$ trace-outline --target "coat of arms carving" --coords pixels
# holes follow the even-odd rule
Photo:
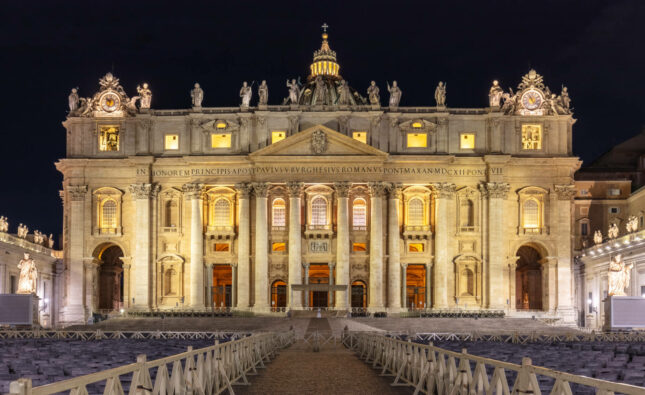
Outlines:
[[[328,142],[326,134],[321,130],[317,130],[313,132],[311,142],[311,149],[313,153],[319,155],[323,153],[327,150]]]

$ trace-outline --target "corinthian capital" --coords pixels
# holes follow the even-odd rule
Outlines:
[[[573,185],[554,185],[554,189],[557,195],[559,201],[560,200],[570,200],[574,197],[576,193],[575,186]]]
[[[152,190],[152,185],[148,183],[141,183],[139,184],[131,184],[129,188],[130,193],[135,196],[136,199],[147,199],[150,197]]]
[[[286,187],[288,192],[288,196],[296,198],[299,197],[302,192],[304,184],[303,182],[295,181],[290,181],[286,183]]]
[[[64,188],[69,197],[71,201],[83,201],[88,190],[87,185],[70,185]]]
[[[384,182],[369,182],[368,185],[369,192],[372,197],[380,197],[384,196],[389,186],[389,184]]]
[[[400,183],[392,183],[389,188],[389,198],[392,199],[399,199],[399,201],[402,197],[402,184]]]
[[[182,190],[186,196],[190,199],[198,199],[202,198],[203,184],[195,183],[187,183],[182,186]]]
[[[511,186],[507,183],[499,182],[490,182],[486,183],[486,187],[488,194],[491,199],[506,199]]]
[[[237,183],[236,185],[235,183],[235,188],[240,199],[248,199],[251,191],[252,189],[251,185],[248,183]]]
[[[267,196],[269,184],[265,182],[255,182],[253,183],[252,184],[253,190],[256,197],[257,198],[266,198]]]
[[[352,183],[343,181],[341,182],[335,182],[334,185],[335,190],[338,198],[344,198],[348,197],[349,191],[351,188],[351,184]]]
[[[456,189],[456,185],[452,183],[444,182],[439,183],[435,183],[431,184],[435,192],[437,198],[444,198],[449,199],[454,197]]]

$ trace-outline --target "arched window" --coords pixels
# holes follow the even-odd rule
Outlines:
[[[111,199],[107,199],[103,201],[101,209],[101,221],[100,221],[102,229],[115,229],[117,226],[117,203]]]
[[[165,227],[178,227],[178,205],[176,200],[169,200],[165,202]]]
[[[282,227],[286,226],[286,204],[284,199],[280,198],[273,199],[272,210],[272,226],[277,227]]]
[[[361,198],[356,198],[353,202],[353,214],[352,221],[354,227],[367,227],[367,205],[365,199]]]
[[[523,207],[523,228],[540,228],[539,207],[539,203],[534,199],[529,199],[524,202]]]
[[[408,203],[408,226],[424,226],[424,205],[423,201],[419,198],[412,198]]]
[[[460,204],[460,217],[461,227],[474,227],[474,204],[472,200],[468,199],[463,199]]]
[[[215,201],[214,208],[214,226],[231,226],[231,217],[230,215],[231,211],[230,206],[230,202],[224,198],[220,198]]]
[[[312,200],[311,207],[312,212],[311,213],[311,225],[318,226],[322,226],[327,225],[327,202],[322,196],[317,196]]]

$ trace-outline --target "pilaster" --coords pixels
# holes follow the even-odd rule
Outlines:
[[[203,199],[202,195],[203,191],[203,184],[190,183],[183,185],[182,189],[185,195],[191,202],[191,219],[190,242],[190,249],[189,290],[190,294],[189,301],[189,306],[194,309],[204,308],[204,277],[203,254]]]
[[[504,229],[504,204],[511,186],[507,183],[499,182],[487,182],[485,187],[488,195],[488,264],[487,283],[489,308],[496,309],[506,309],[508,306],[506,302],[509,286],[504,247],[506,239]]]
[[[62,320],[65,324],[78,323],[85,323],[84,298],[84,267],[83,263],[84,241],[85,232],[84,231],[84,215],[86,195],[88,189],[86,185],[69,185],[65,187],[66,202],[70,205],[69,214],[69,248],[67,256],[67,269],[69,273],[67,283],[67,299],[66,304],[63,309]]]
[[[250,306],[250,283],[251,279],[250,274],[250,210],[249,197],[251,190],[251,186],[246,183],[240,183],[235,185],[238,198],[239,216],[238,239],[238,255],[236,275],[237,287],[237,309],[247,310]]]
[[[555,185],[554,188],[557,195],[557,215],[556,246],[558,255],[556,272],[557,274],[557,312],[567,321],[575,321],[575,313],[573,309],[573,298],[572,291],[573,287],[571,274],[573,270],[571,255],[572,247],[572,230],[571,226],[572,220],[571,216],[572,200],[576,193],[575,185]]]
[[[132,297],[134,297],[134,304],[133,308],[148,309],[151,307],[151,289],[150,285],[151,271],[151,233],[150,196],[158,194],[159,186],[147,183],[131,184],[129,190],[133,196],[136,208],[134,234],[135,243],[133,261],[133,269],[136,280]]]
[[[434,189],[435,199],[435,261],[436,266],[435,271],[435,280],[433,285],[434,295],[434,308],[440,309],[444,309],[448,307],[448,276],[452,269],[452,262],[451,235],[449,230],[454,222],[454,217],[449,214],[454,211],[455,192],[456,188],[455,184],[449,183],[436,183],[431,185]]]

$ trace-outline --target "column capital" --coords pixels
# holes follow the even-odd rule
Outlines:
[[[267,196],[268,191],[269,183],[263,182],[254,182],[253,184],[252,182],[253,191],[255,195],[256,198],[266,198]]]
[[[401,267],[405,269],[407,269],[408,265],[408,263],[400,263]]]
[[[349,194],[349,190],[351,189],[351,183],[346,181],[342,181],[340,182],[334,182],[334,188],[336,192],[338,198],[347,198]]]
[[[135,196],[136,199],[147,199],[150,197],[156,198],[161,187],[158,184],[140,183],[137,184],[131,184],[129,188],[130,193]]]
[[[369,192],[372,197],[383,197],[385,194],[389,185],[388,183],[384,182],[369,182],[368,185]]]
[[[308,269],[310,265],[308,262],[302,262],[302,265],[303,267]]]
[[[556,192],[558,200],[570,201],[575,196],[576,192],[575,185],[554,185],[554,191]]]
[[[436,197],[439,198],[449,199],[454,198],[455,193],[456,189],[456,185],[452,183],[446,182],[442,182],[440,183],[432,183],[431,185],[435,192]]]
[[[328,263],[328,266],[330,270],[332,270],[336,267],[336,263],[332,262]]]
[[[237,193],[239,199],[248,199],[251,191],[252,189],[251,185],[248,183],[238,183],[234,186]]]
[[[286,183],[286,187],[288,192],[289,197],[299,198],[304,186],[304,183],[299,181],[290,181]]]
[[[389,198],[392,199],[396,199],[400,200],[402,197],[402,184],[400,183],[391,183],[389,189]]]
[[[485,187],[489,198],[494,199],[506,199],[511,186],[507,183],[501,182],[487,182]]]
[[[88,189],[87,185],[69,185],[65,187],[65,190],[68,195],[72,201],[83,201],[85,198],[85,193],[86,195]]]
[[[202,196],[203,184],[195,183],[187,183],[182,186],[182,190],[186,195],[189,199],[201,199]]]

